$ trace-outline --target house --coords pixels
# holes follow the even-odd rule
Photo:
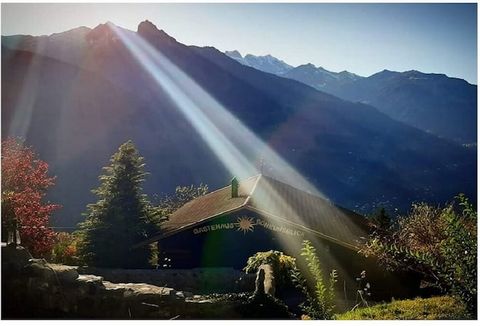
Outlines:
[[[277,249],[293,255],[297,253],[302,241],[308,239],[322,245],[329,250],[335,248],[349,252],[358,250],[359,241],[368,234],[368,224],[365,218],[353,212],[334,205],[328,200],[303,191],[267,176],[258,175],[239,182],[234,178],[231,185],[206,194],[189,202],[173,213],[163,225],[161,233],[151,238],[149,242],[159,241],[159,247],[162,258],[170,262],[171,267],[186,268],[205,266],[225,266],[239,268],[244,266],[247,258],[258,251]]]
[[[418,288],[419,280],[410,274],[392,273],[379,266],[374,257],[366,258],[357,252],[369,233],[370,225],[365,217],[341,207],[335,205],[325,198],[306,192],[264,175],[258,175],[239,182],[234,178],[231,184],[190,201],[173,213],[164,224],[160,233],[139,245],[158,242],[160,268],[186,269],[204,267],[229,267],[240,270],[245,266],[249,257],[260,251],[278,250],[297,258],[297,264],[301,265],[300,252],[304,239],[313,242],[325,273],[335,269],[340,277],[337,286],[338,295],[355,298],[357,289],[362,282],[372,284],[375,300],[390,299],[391,294],[398,298],[416,295],[413,290]],[[359,281],[359,276],[366,270],[366,280]]]
[[[403,287],[404,281],[377,265],[375,259],[362,257],[358,252],[360,245],[368,236],[370,225],[365,217],[335,205],[325,198],[304,191],[264,175],[258,175],[239,182],[234,178],[230,185],[190,201],[173,213],[163,225],[160,233],[139,245],[158,242],[160,267],[167,268],[185,269],[203,267],[229,267],[241,270],[246,264],[248,258],[259,251],[278,250],[298,258],[303,240],[310,240],[315,247],[324,271],[337,270],[342,287],[339,291],[343,291],[347,288],[354,292],[358,284],[358,277],[365,270],[369,279],[374,280],[378,286],[388,290],[389,296],[392,292],[392,286],[398,286],[397,297],[408,296]]]

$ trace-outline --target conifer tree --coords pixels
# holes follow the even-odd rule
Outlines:
[[[389,227],[392,223],[392,221],[390,217],[383,206],[376,210],[370,217],[370,220],[375,224],[377,228],[384,229],[388,229]]]
[[[147,174],[144,170],[144,162],[131,140],[120,146],[119,150],[111,158],[110,165],[103,168],[105,173],[99,177],[101,184],[98,188],[91,191],[99,198],[96,203],[87,205],[86,220],[80,224],[79,239],[79,254],[85,263],[95,266],[104,267],[131,268],[149,268],[150,248],[147,246],[133,249],[134,245],[144,240],[158,230],[155,221],[155,211],[142,191],[142,184]]]

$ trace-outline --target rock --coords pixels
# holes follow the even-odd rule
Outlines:
[[[185,294],[181,291],[177,291],[175,295],[180,298],[184,299],[186,298]]]
[[[140,300],[145,301],[148,303],[154,303],[161,302],[168,299],[175,299],[176,292],[173,288],[159,287],[155,286],[144,283],[119,283],[118,285],[124,287],[125,291],[123,296],[132,300]]]
[[[8,245],[9,246],[2,247],[1,251],[2,255],[2,272],[9,271],[15,272],[21,270],[24,266],[28,264],[30,259],[32,259],[31,255],[26,248],[19,246],[16,247]]]
[[[265,293],[270,295],[274,297],[276,289],[275,288],[275,278],[272,266],[268,264],[264,264],[259,267],[265,271],[265,275],[264,284]]]
[[[30,259],[30,263],[24,268],[26,275],[44,280],[50,282],[54,282],[55,274],[53,270],[49,267],[45,260],[41,259]]]
[[[255,287],[254,296],[263,296],[266,294],[271,295],[273,298],[275,294],[275,279],[272,266],[268,264],[263,264],[259,266],[257,273],[257,277],[255,281]]]
[[[107,281],[104,281],[103,284],[105,288],[107,295],[111,295],[121,297],[123,297],[126,289],[123,286],[116,283],[112,283]]]
[[[176,297],[184,299],[189,298],[190,298],[194,297],[193,293],[186,291],[178,291],[175,293]]]
[[[265,271],[261,268],[259,268],[257,272],[257,276],[255,282],[255,287],[254,296],[261,296],[265,295],[264,283],[265,277]]]
[[[78,287],[78,291],[80,295],[81,296],[92,295],[96,295],[100,291],[105,289],[105,287],[103,283],[103,277],[92,275],[79,275],[79,276],[75,282]]]
[[[186,299],[187,298],[193,297],[193,293],[188,291],[182,291]]]
[[[103,281],[103,277],[94,275],[90,275],[82,274],[83,275],[78,275],[80,276],[76,279],[80,282],[91,283],[100,283],[100,285]]]
[[[79,275],[75,267],[63,265],[53,264],[48,264],[49,267],[55,272],[56,276],[57,277],[61,284],[69,284],[74,282],[78,279]]]

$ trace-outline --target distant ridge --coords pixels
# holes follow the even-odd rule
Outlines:
[[[225,54],[239,62],[244,65],[249,66],[262,71],[278,75],[282,75],[286,73],[293,68],[292,66],[279,59],[276,58],[268,54],[264,56],[257,56],[250,54],[245,55],[243,58],[239,51],[234,50],[232,51],[226,51]]]
[[[279,76],[296,80],[315,88],[346,100],[368,104],[375,107],[392,118],[427,132],[460,144],[473,145],[477,144],[477,86],[458,78],[452,78],[443,74],[425,73],[414,70],[402,72],[391,71],[386,69],[368,77],[363,77],[347,71],[343,71],[338,73],[329,71],[321,67],[316,67],[310,63],[275,72],[271,65],[261,64],[253,59],[249,63],[236,51],[226,51],[227,55],[241,63],[263,71],[274,73]],[[275,62],[279,59],[269,59],[269,62]],[[264,58],[247,55],[253,58]]]

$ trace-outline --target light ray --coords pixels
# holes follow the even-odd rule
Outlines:
[[[137,58],[145,70],[149,72],[158,85],[167,93],[189,122],[194,127],[216,155],[225,165],[229,171],[233,172],[241,178],[245,178],[257,172],[255,168],[226,136],[219,128],[219,125],[210,120],[197,103],[197,99],[186,92],[192,93],[193,88],[200,88],[192,82],[188,83],[189,79],[182,71],[174,67],[172,63],[143,39],[135,35],[129,35],[114,27],[114,29],[127,47]]]
[[[42,65],[42,60],[33,54],[26,68],[25,78],[23,80],[14,108],[12,117],[10,123],[8,133],[9,134],[26,140],[28,135],[33,114],[34,114],[34,106],[37,98],[38,88],[40,81]],[[43,40],[39,40],[35,45],[35,49],[33,53],[41,52],[46,46],[45,42]]]
[[[258,157],[268,157],[269,161],[273,168],[275,177],[279,179],[318,196],[325,198],[315,187],[265,143],[252,132],[206,91],[158,50],[137,34],[131,33],[127,34],[112,24],[112,28],[126,47],[139,63],[151,76],[162,90],[170,97],[172,101],[203,139],[232,175],[243,179],[260,172],[252,163]],[[264,183],[263,190],[254,193],[256,204],[267,212],[274,206],[275,210],[287,214],[292,222],[301,225],[305,224],[299,213],[289,205],[287,200],[268,183]],[[298,244],[288,237],[280,237],[283,247],[289,249],[298,248]],[[351,233],[352,237],[356,236],[354,232],[358,227],[352,223],[347,223],[351,225],[345,225],[345,231]],[[325,215],[331,214],[336,208],[329,204],[325,209]],[[269,197],[270,201],[264,201],[265,197]],[[335,261],[334,257],[330,256],[331,261]],[[344,213],[336,211],[339,215]]]
[[[273,175],[287,183],[325,198],[319,191],[289,164],[252,132],[207,92],[180,69],[175,66],[167,57],[142,38],[135,34],[126,34],[123,30],[111,25],[125,45],[151,75],[158,84],[162,87],[185,116],[232,173],[240,178],[246,178],[259,171],[251,162],[254,158],[267,157],[271,166]],[[235,163],[239,160],[240,166]]]

